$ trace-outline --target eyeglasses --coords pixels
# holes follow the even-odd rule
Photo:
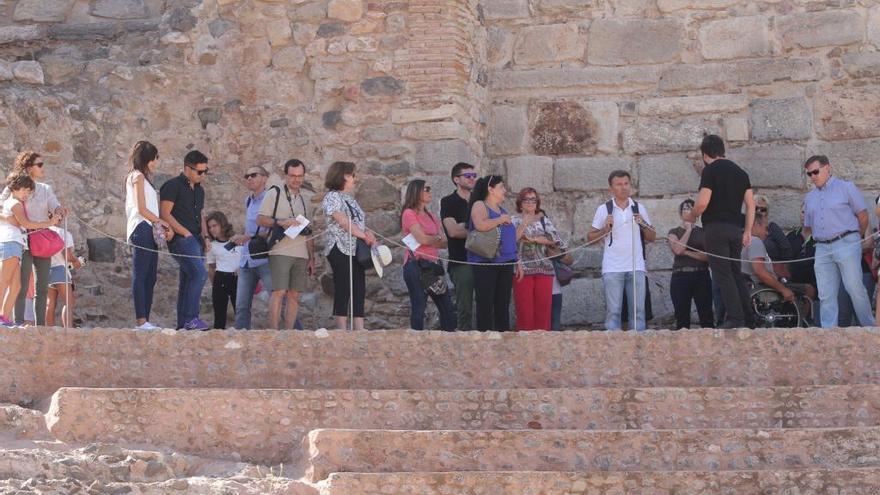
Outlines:
[[[467,173],[462,173],[457,175],[457,177],[463,177],[467,179],[476,179],[477,177],[477,173],[473,172],[465,172]]]
[[[189,165],[186,165],[186,167],[191,169],[196,172],[198,176],[204,175],[208,173],[208,169],[207,168],[203,170],[199,170],[193,166]]]
[[[807,171],[806,174],[808,177],[811,176],[816,176],[820,173],[821,169],[821,167],[811,171]]]
[[[537,203],[538,199],[533,197],[530,197],[522,199],[522,203]]]
[[[423,189],[424,192],[430,193],[432,189],[431,190],[431,186],[425,186]]]
[[[766,213],[768,212],[768,208],[766,207],[756,207],[756,212],[762,213]]]
[[[249,179],[257,177],[257,176],[261,174],[257,173],[248,173],[250,174],[245,174],[244,177],[245,179]]]

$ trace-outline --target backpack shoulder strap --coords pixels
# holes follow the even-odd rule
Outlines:
[[[608,200],[605,204],[608,216],[609,215],[613,214],[613,200]]]
[[[273,219],[276,219],[279,200],[280,199],[281,191],[279,187],[277,186],[273,186],[269,189],[274,189],[276,193],[276,197],[274,203],[273,211],[272,216]]]

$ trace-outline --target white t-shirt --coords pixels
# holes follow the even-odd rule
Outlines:
[[[18,242],[25,246],[26,244],[23,229],[8,222],[0,221],[0,242]],[[12,214],[12,207],[20,203],[18,200],[11,196],[2,202],[2,209],[5,214],[10,215]]]
[[[229,241],[211,241],[211,247],[206,256],[206,264],[216,264],[216,270],[222,272],[234,273],[239,269],[242,253],[242,247],[237,245],[231,250],[227,250],[225,246]]]
[[[51,267],[62,266],[67,266],[66,255],[65,255],[67,248],[74,248],[74,241],[73,236],[62,228],[55,226],[49,228],[58,234],[61,238],[65,240],[65,248],[51,257]]]
[[[633,200],[629,198],[629,205],[624,211],[614,203],[613,212],[613,227],[610,235],[604,237],[604,248],[602,266],[602,273],[632,272],[633,268],[633,215],[632,208]],[[602,203],[596,210],[592,224],[592,228],[603,229],[608,215],[606,204]],[[642,247],[639,238],[636,238],[635,252],[636,256],[636,271],[646,271]],[[643,203],[639,203],[639,212],[645,222],[651,224],[647,209]],[[635,230],[639,230],[637,225]]]
[[[145,221],[153,225],[141,215],[138,210],[136,193],[133,180],[138,176],[143,178],[145,201],[146,209],[158,217],[159,211],[158,194],[150,182],[145,178],[141,172],[135,171],[128,174],[126,178],[126,190],[125,209],[127,218],[126,235],[126,239],[130,238],[135,229],[140,222]]]

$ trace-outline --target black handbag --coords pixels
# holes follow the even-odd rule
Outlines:
[[[371,249],[367,243],[362,239],[358,238],[356,239],[354,256],[357,263],[361,265],[364,270],[369,270],[374,268]],[[360,217],[355,212],[352,206],[346,200],[346,204],[350,212],[350,221],[354,221],[353,220]]]
[[[420,271],[422,286],[426,293],[437,296],[445,294],[448,289],[445,277],[445,271],[442,265],[428,260],[417,260]]]
[[[275,234],[275,230],[281,227],[275,227],[271,228],[268,234],[268,238],[260,235],[260,227],[258,226],[255,235],[248,241],[248,250],[249,256],[253,259],[267,259],[272,246],[281,238],[276,238],[273,242],[272,239]],[[275,189],[277,193],[273,211],[272,218],[274,219],[277,214],[278,203],[280,196],[280,189],[275,185],[270,189]],[[247,204],[248,208],[252,199],[248,198]],[[283,237],[285,231],[281,228],[281,236]]]

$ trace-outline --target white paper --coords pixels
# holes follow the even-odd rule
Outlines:
[[[290,227],[285,230],[285,234],[292,239],[294,239],[300,234],[302,230],[306,228],[310,223],[308,219],[301,215],[297,215],[296,219],[299,223],[298,225],[294,225]]]
[[[402,241],[411,251],[415,252],[421,245],[412,234],[409,234],[403,238]]]

